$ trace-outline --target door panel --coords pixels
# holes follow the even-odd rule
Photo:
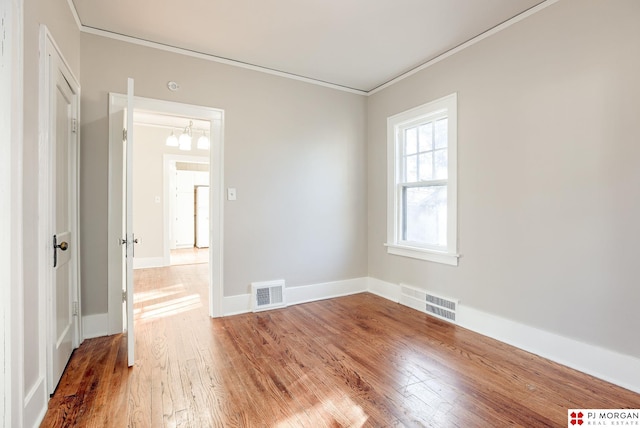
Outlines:
[[[176,194],[176,214],[174,234],[175,238],[175,248],[192,248],[194,244],[194,191],[192,187],[189,192],[181,192]]]
[[[52,168],[53,182],[53,207],[54,243],[53,289],[51,306],[52,310],[52,337],[50,341],[52,365],[50,384],[51,393],[60,379],[73,350],[73,331],[74,325],[73,302],[73,278],[72,271],[74,267],[72,253],[77,250],[70,245],[73,241],[71,213],[72,209],[71,202],[74,195],[70,178],[71,164],[70,156],[71,152],[70,146],[75,137],[72,127],[74,94],[63,74],[57,67],[53,67],[55,81],[52,117],[55,114],[55,132],[52,144],[54,164]]]
[[[109,237],[108,252],[109,314],[109,334],[125,332],[127,339],[127,355],[129,367],[133,365],[135,360],[135,337],[133,317],[134,294],[133,279],[133,267],[134,241],[132,216],[133,204],[132,186],[133,138],[133,79],[128,79],[128,96],[114,98],[114,94],[110,94],[109,119],[110,133],[109,150],[109,196],[108,231]]]
[[[134,314],[133,310],[134,302],[133,267],[134,247],[136,242],[133,230],[133,150],[134,138],[133,134],[134,130],[133,124],[134,96],[134,80],[130,77],[128,80],[127,103],[126,124],[127,135],[126,142],[126,158],[125,162],[126,166],[126,187],[125,191],[126,197],[126,212],[125,216],[126,226],[126,295],[127,317],[127,335],[128,365],[133,367],[135,360],[135,345],[134,322]]]
[[[197,186],[196,189],[196,246],[199,248],[209,248],[209,242],[209,185],[205,186]]]

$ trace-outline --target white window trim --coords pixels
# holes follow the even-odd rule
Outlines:
[[[457,92],[444,97],[392,116],[387,119],[387,241],[385,245],[389,254],[436,262],[454,266],[458,266],[457,239]],[[396,141],[397,129],[408,124],[424,120],[436,114],[441,114],[442,110],[447,110],[448,124],[448,170],[447,193],[447,250],[443,251],[416,246],[411,246],[399,240],[399,209],[400,197],[397,186],[399,149]]]

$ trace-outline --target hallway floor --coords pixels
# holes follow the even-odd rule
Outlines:
[[[209,260],[209,248],[200,248],[195,247],[191,248],[179,249],[170,250],[170,263],[172,266],[177,265],[191,264],[202,263],[207,263]]]

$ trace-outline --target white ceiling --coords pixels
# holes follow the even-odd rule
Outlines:
[[[544,0],[132,0],[72,0],[83,28],[99,30],[179,48],[367,92],[440,55],[533,7]]]
[[[174,132],[178,133],[190,125],[191,125],[193,130],[204,130],[209,131],[211,125],[209,121],[171,115],[154,112],[152,112],[136,109],[134,112],[134,124],[151,126],[155,126],[172,129]]]

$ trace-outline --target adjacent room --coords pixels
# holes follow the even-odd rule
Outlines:
[[[587,409],[617,409],[618,421],[640,419],[627,409],[640,409],[640,341],[632,334],[640,325],[637,255],[640,172],[640,80],[640,2],[633,0],[466,0],[242,3],[181,1],[8,0],[2,3],[3,47],[1,60],[3,135],[2,235],[13,243],[2,264],[2,426],[292,426],[558,426],[599,423]]]

